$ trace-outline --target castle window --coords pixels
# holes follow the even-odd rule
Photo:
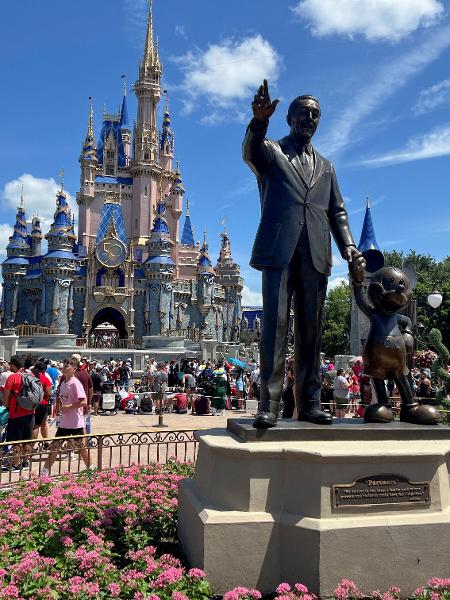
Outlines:
[[[150,154],[146,153],[144,155],[144,160],[149,160],[149,155]]]
[[[148,187],[146,184],[144,191],[144,196],[147,197],[148,195]]]
[[[107,165],[106,166],[106,174],[109,175],[114,175],[114,166],[109,164]]]
[[[114,160],[115,156],[115,152],[112,150],[107,150],[106,153],[106,158]]]

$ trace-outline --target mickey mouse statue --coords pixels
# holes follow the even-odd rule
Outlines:
[[[400,269],[392,267],[384,267],[372,274],[368,290],[368,299],[372,302],[373,306],[368,302],[362,287],[364,277],[363,273],[353,273],[352,280],[356,303],[371,320],[371,326],[364,346],[363,357],[365,371],[372,379],[378,403],[367,406],[364,415],[364,421],[374,423],[386,423],[394,420],[394,415],[389,403],[384,379],[393,379],[398,389],[402,400],[400,420],[405,422],[424,425],[438,424],[440,420],[440,413],[435,407],[428,405],[421,405],[415,400],[408,376],[410,371],[407,365],[413,350],[412,324],[409,318],[397,312],[407,306],[410,300],[411,290],[407,275]]]

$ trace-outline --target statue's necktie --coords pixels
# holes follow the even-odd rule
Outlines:
[[[303,170],[308,182],[310,182],[312,177],[313,171],[313,157],[307,151],[304,146],[299,154],[301,165],[302,163]]]

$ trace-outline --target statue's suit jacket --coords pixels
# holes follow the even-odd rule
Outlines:
[[[261,218],[253,247],[250,265],[257,269],[286,267],[291,261],[304,225],[307,225],[309,244],[313,265],[317,271],[328,275],[332,266],[331,243],[330,231],[343,257],[346,246],[354,245],[348,222],[348,216],[338,186],[333,165],[314,149],[314,170],[312,178],[308,181],[296,150],[294,139],[289,135],[278,141],[272,141],[265,138],[268,124],[261,125],[253,120],[247,129],[243,144],[243,158],[256,174],[260,193],[261,205]]]

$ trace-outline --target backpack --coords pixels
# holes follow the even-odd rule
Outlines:
[[[40,404],[43,399],[44,395],[43,387],[39,379],[28,373],[22,373],[22,386],[16,400],[18,405],[25,410],[32,411]]]

